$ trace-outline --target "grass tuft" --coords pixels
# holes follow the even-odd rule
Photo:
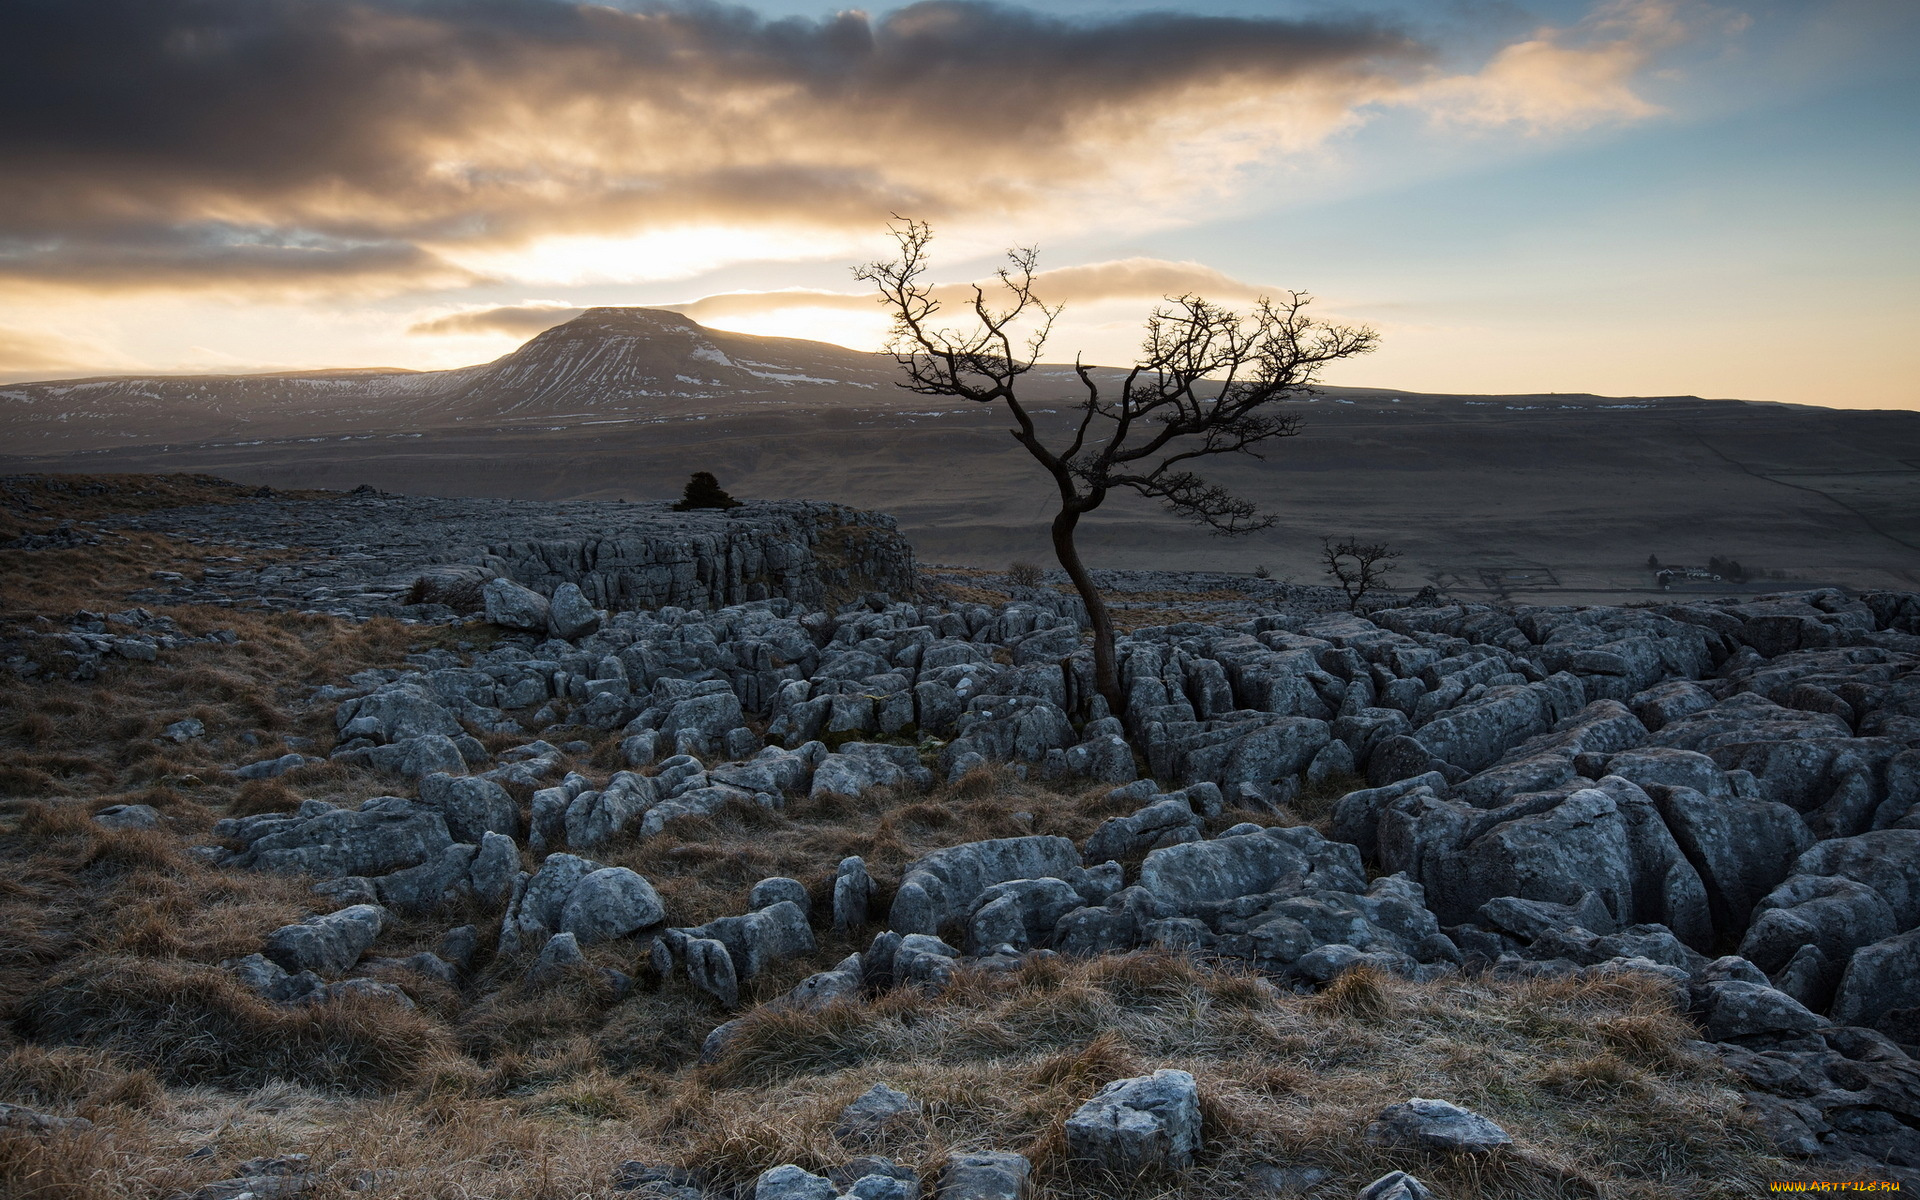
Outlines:
[[[1314,998],[1313,1005],[1318,1012],[1364,1021],[1376,1021],[1386,1019],[1392,1013],[1391,981],[1385,973],[1367,965],[1359,965],[1344,971],[1333,980]]]
[[[280,1009],[246,991],[230,973],[205,965],[103,957],[69,970],[26,999],[15,1024],[23,1035],[47,1044],[98,1049],[142,1066],[170,1085],[208,1084],[244,1088],[280,1081],[348,1091],[370,1091],[412,1083],[429,1062],[450,1050],[449,1039],[424,1018],[385,1001],[352,997],[306,1008]]]

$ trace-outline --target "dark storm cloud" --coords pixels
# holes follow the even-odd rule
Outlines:
[[[1012,8],[934,0],[871,19],[856,11],[816,20],[767,20],[745,9],[698,3],[613,8],[524,0],[12,0],[0,8],[0,277],[99,284],[445,273],[432,248],[509,244],[536,234],[624,232],[687,220],[869,225],[895,208],[933,216],[1016,209],[1052,188],[1099,177],[1133,132],[1173,115],[1201,118],[1221,96],[1273,95],[1341,111],[1371,82],[1406,75],[1426,51],[1394,28],[1362,20],[1295,21],[1154,14],[1071,22]]]

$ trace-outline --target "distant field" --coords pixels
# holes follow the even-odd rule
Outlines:
[[[1702,565],[1713,554],[1734,558],[1762,576],[1750,588],[1706,585],[1717,594],[1812,584],[1920,587],[1920,413],[1833,410],[1698,399],[1615,400],[1586,396],[1460,397],[1333,389],[1303,410],[1307,432],[1275,447],[1267,461],[1226,461],[1212,472],[1280,515],[1276,528],[1244,540],[1213,539],[1149,507],[1117,500],[1085,528],[1084,549],[1094,566],[1252,572],[1263,565],[1278,578],[1317,581],[1320,538],[1348,533],[1383,538],[1404,552],[1402,584],[1436,582],[1455,595],[1545,602],[1616,601],[1658,596],[1646,560]],[[477,421],[448,427],[335,430],[324,434],[0,457],[3,470],[204,471],[277,487],[349,488],[362,483],[409,493],[553,498],[675,497],[690,470],[712,469],[737,496],[827,499],[894,512],[926,561],[1001,566],[1015,556],[1046,561],[1049,496],[1032,464],[1007,435],[1004,415],[870,390],[851,404],[807,396],[699,416],[678,412],[607,419],[591,413]]]

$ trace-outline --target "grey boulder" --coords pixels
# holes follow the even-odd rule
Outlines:
[[[1800,856],[1793,865],[1794,874],[1842,876],[1871,888],[1885,899],[1900,930],[1920,927],[1920,829],[1891,828],[1820,842]]]
[[[1170,913],[1189,913],[1204,904],[1272,891],[1279,882],[1291,876],[1312,877],[1306,886],[1356,892],[1366,891],[1365,874],[1357,847],[1327,840],[1308,826],[1285,828],[1270,828],[1241,836],[1172,846],[1150,852],[1140,868],[1138,885],[1157,896]]]
[[[864,860],[858,856],[849,856],[841,861],[837,869],[833,889],[833,926],[836,933],[849,933],[864,927],[868,921],[870,905],[876,886],[865,867]]]
[[[1414,1097],[1405,1102],[1388,1106],[1366,1128],[1362,1137],[1375,1146],[1476,1153],[1489,1152],[1512,1144],[1512,1138],[1498,1125],[1481,1115],[1443,1100]]]
[[[1435,1200],[1434,1193],[1413,1176],[1402,1171],[1393,1171],[1362,1188],[1356,1195],[1356,1200]]]
[[[1865,884],[1837,876],[1797,874],[1779,884],[1761,900],[1738,950],[1740,954],[1771,974],[1780,972],[1804,946],[1816,947],[1828,958],[1844,961],[1858,948],[1894,935],[1898,926],[1891,908],[1880,893]]]
[[[744,981],[756,977],[775,964],[814,951],[816,943],[804,912],[793,901],[781,900],[748,914],[718,918],[700,927],[671,931],[672,938],[709,939],[719,942],[728,951],[737,979]]]
[[[732,958],[726,946],[718,940],[709,938],[691,938],[683,944],[683,954],[689,979],[697,986],[716,998],[725,1009],[732,1010],[739,1006],[739,992],[738,979]]]
[[[874,787],[889,786],[925,787],[933,782],[932,772],[920,764],[918,752],[912,747],[853,742],[842,744],[839,750],[824,757],[816,767],[810,787],[810,796],[817,797],[829,794],[857,796]]]
[[[915,1121],[921,1113],[921,1104],[907,1094],[879,1082],[842,1109],[834,1131],[837,1137],[851,1140],[868,1139]]]
[[[994,884],[1017,879],[1057,878],[1077,887],[1086,877],[1078,849],[1066,838],[1042,835],[965,843],[930,853],[907,868],[890,911],[889,926],[900,933],[934,934],[945,923],[968,916],[981,893]]]
[[[951,1155],[941,1177],[936,1200],[1025,1200],[1028,1194],[1032,1165],[1024,1156],[1009,1152],[994,1151],[977,1153],[959,1153]]]
[[[505,900],[519,869],[518,849],[512,839],[497,833],[483,833],[480,846],[460,842],[443,848],[438,856],[416,866],[389,873],[370,881],[380,902],[397,911],[422,914],[472,897],[490,906]]]
[[[1148,805],[1128,816],[1113,818],[1103,823],[1086,842],[1085,859],[1092,864],[1167,846],[1202,840],[1203,821],[1184,798],[1169,797]]]
[[[102,809],[93,815],[93,821],[104,828],[114,830],[132,830],[157,828],[161,822],[161,814],[149,804],[115,804]]]
[[[575,968],[584,967],[587,963],[576,937],[570,933],[563,932],[552,937],[545,943],[527,973],[528,980],[535,982],[548,982]]]
[[[644,877],[625,867],[606,867],[588,874],[570,891],[561,912],[558,924],[561,932],[574,934],[582,945],[592,945],[611,940],[660,922],[665,916],[664,906],[656,891]]]
[[[457,719],[432,693],[417,685],[401,683],[387,686],[378,691],[342,702],[335,711],[336,728],[342,741],[365,736],[381,743],[396,743],[427,735],[439,735],[450,739],[462,736],[465,731]]]
[[[1002,945],[1010,945],[1018,952],[1045,941],[1065,914],[1082,906],[1085,898],[1062,879],[1007,880],[982,891],[969,922],[968,950],[977,955]]]
[[[506,628],[542,634],[548,631],[551,605],[546,597],[510,580],[497,578],[488,581],[482,588],[486,620],[491,623]]]
[[[273,759],[262,760],[235,768],[229,774],[239,779],[248,780],[274,778],[306,765],[310,760],[300,753],[289,753]]]
[[[570,932],[585,946],[609,940],[662,921],[665,907],[646,879],[626,868],[613,868],[570,854],[551,854],[532,877],[521,875],[502,921],[499,952],[507,956],[540,945],[553,933]]]
[[[1920,930],[1914,930],[1865,946],[1854,953],[1841,980],[1831,1011],[1836,1021],[1851,1025],[1874,1025],[1890,1011],[1920,1009]]]
[[[752,1200],[837,1200],[840,1193],[829,1179],[809,1173],[795,1164],[784,1164],[763,1172],[756,1180]]]
[[[804,884],[790,877],[769,877],[758,882],[750,889],[748,904],[749,911],[757,911],[784,900],[792,902],[805,913],[810,911],[811,898]]]
[[[268,936],[264,952],[266,957],[289,973],[311,970],[322,975],[339,974],[352,966],[377,939],[389,920],[390,914],[383,907],[362,904],[314,917],[276,930]]]
[[[1768,985],[1740,979],[1723,979],[1704,982],[1696,988],[1695,1003],[1702,1012],[1707,1038],[1715,1042],[1760,1034],[1781,1033],[1804,1033],[1827,1026],[1828,1021],[1807,1009],[1792,997]]]
[[[554,638],[571,641],[599,630],[601,623],[600,615],[591,605],[576,583],[566,582],[556,587],[548,604],[546,631]]]
[[[1111,1082],[1073,1113],[1065,1123],[1065,1137],[1071,1156],[1122,1177],[1131,1177],[1147,1170],[1186,1170],[1202,1143],[1197,1086],[1193,1075],[1183,1070],[1161,1069],[1148,1076]]]
[[[493,832],[512,838],[520,836],[519,808],[503,786],[492,780],[468,776],[457,776],[435,772],[422,778],[419,787],[421,803],[441,813],[445,819],[449,833],[456,842],[478,844],[486,833]]]

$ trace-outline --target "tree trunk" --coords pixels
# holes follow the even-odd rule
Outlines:
[[[1078,554],[1073,537],[1080,514],[1065,508],[1053,520],[1051,528],[1053,545],[1057,560],[1066,571],[1087,608],[1094,635],[1094,680],[1096,691],[1106,700],[1110,713],[1117,717],[1125,714],[1125,697],[1119,683],[1112,620],[1104,599],[1096,588]]]

